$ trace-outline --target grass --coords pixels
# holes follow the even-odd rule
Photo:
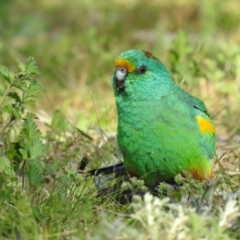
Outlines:
[[[239,149],[240,55],[239,0],[219,1],[215,0],[198,2],[189,0],[157,1],[115,1],[109,2],[83,1],[17,1],[0,2],[1,25],[0,56],[0,67],[0,112],[1,116],[0,129],[0,190],[0,231],[1,239],[196,239],[238,239],[240,235],[239,200],[239,162],[240,158]],[[142,198],[136,195],[132,203],[122,205],[116,199],[127,191],[143,193],[147,191],[142,181],[134,179],[123,183],[116,192],[97,198],[97,188],[113,186],[116,180],[114,176],[102,177],[96,187],[96,179],[77,173],[77,166],[84,156],[89,159],[88,169],[109,165],[114,161],[112,156],[118,154],[115,139],[117,119],[113,94],[110,84],[110,78],[114,70],[114,60],[120,52],[133,47],[148,50],[163,61],[170,71],[175,81],[193,95],[205,101],[216,127],[218,144],[214,165],[215,180],[202,183],[189,179],[176,178],[183,184],[177,192],[164,183],[160,186],[158,198],[147,193]]]

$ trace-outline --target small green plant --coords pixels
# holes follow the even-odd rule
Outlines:
[[[35,61],[33,58],[29,58],[25,65],[21,65],[18,73],[12,73],[5,66],[0,66],[0,71],[1,81],[4,80],[3,86],[7,86],[1,91],[0,110],[0,137],[1,145],[0,168],[1,172],[12,177],[17,175],[14,174],[24,175],[24,169],[26,169],[26,174],[28,175],[30,182],[41,181],[41,174],[36,174],[36,169],[41,172],[42,164],[38,161],[40,157],[44,155],[44,147],[41,134],[35,122],[37,118],[35,114],[29,109],[34,107],[36,99],[40,96],[41,90],[41,83],[35,78],[38,73],[38,69]]]
[[[44,136],[36,124],[37,118],[36,114],[34,113],[36,100],[41,94],[41,84],[36,78],[38,71],[37,65],[33,58],[29,58],[25,65],[20,65],[19,73],[12,73],[6,67],[0,66],[0,80],[3,82],[1,91],[0,110],[0,185],[0,204],[1,206],[0,211],[2,218],[0,225],[0,237],[6,237],[12,239],[24,238],[25,239],[37,239],[39,235],[44,235],[46,239],[54,236],[69,235],[75,233],[81,236],[85,231],[81,228],[78,230],[73,229],[67,234],[63,232],[68,228],[69,221],[74,226],[78,226],[80,220],[85,225],[92,221],[92,203],[95,199],[96,193],[93,182],[89,178],[85,179],[83,175],[78,174],[77,167],[73,168],[71,164],[75,164],[79,163],[84,155],[93,151],[92,138],[81,130],[77,129],[70,124],[60,111],[56,110],[53,115],[51,123],[46,125],[48,129]],[[42,232],[44,228],[48,229],[46,233]]]

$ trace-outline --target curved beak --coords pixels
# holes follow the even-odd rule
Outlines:
[[[128,73],[126,68],[122,67],[117,67],[116,69],[115,76],[115,80],[117,88],[117,90],[122,90],[124,87],[124,83]]]

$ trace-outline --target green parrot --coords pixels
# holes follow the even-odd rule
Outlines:
[[[117,137],[118,145],[123,155],[124,163],[126,169],[130,175],[144,180],[146,185],[151,186],[156,184],[161,181],[166,181],[172,178],[178,174],[184,175],[186,172],[190,172],[194,178],[202,181],[213,176],[211,163],[210,159],[214,156],[216,144],[215,129],[207,110],[203,102],[187,93],[174,82],[162,62],[150,53],[142,50],[131,50],[121,53],[115,61],[116,70],[111,80],[116,100],[118,119]]]

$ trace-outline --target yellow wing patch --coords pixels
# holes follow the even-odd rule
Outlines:
[[[206,132],[215,133],[215,129],[212,123],[208,120],[199,116],[196,117],[196,118],[199,128],[202,133],[208,133]]]
[[[134,72],[132,71],[136,70],[136,68],[132,63],[125,59],[119,58],[118,57],[115,61],[115,66],[118,67],[122,67],[126,68],[127,72]]]

